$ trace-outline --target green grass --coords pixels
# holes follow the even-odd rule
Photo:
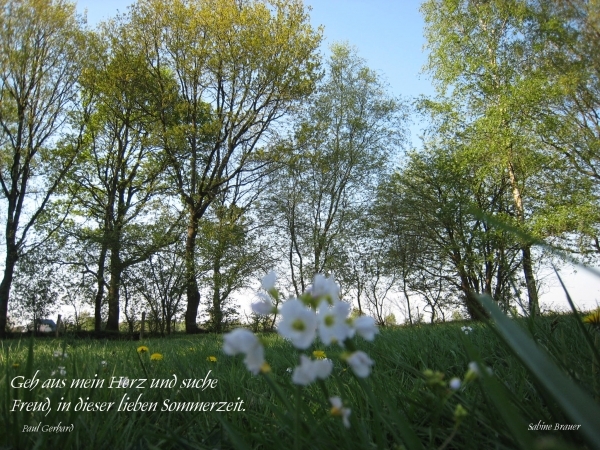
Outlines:
[[[284,448],[360,448],[465,448],[472,449],[537,448],[598,448],[593,438],[580,431],[529,431],[529,424],[570,424],[573,416],[563,399],[576,388],[598,409],[598,379],[589,343],[574,316],[539,317],[534,324],[522,319],[517,324],[528,338],[519,335],[514,345],[506,338],[505,324],[470,324],[474,331],[466,336],[460,329],[461,324],[443,324],[382,330],[373,343],[356,339],[356,346],[369,354],[376,364],[370,377],[358,380],[340,358],[339,346],[309,348],[325,350],[334,363],[333,374],[324,382],[301,388],[293,385],[288,370],[298,364],[298,351],[277,335],[263,335],[267,360],[273,370],[267,375],[253,376],[246,370],[241,357],[228,357],[221,352],[222,337],[213,335],[185,336],[136,342],[92,341],[75,339],[3,341],[0,356],[0,448],[24,449],[221,448],[277,449]],[[159,411],[165,402],[236,402],[241,398],[245,411],[227,412]],[[483,375],[452,393],[445,382],[454,376],[464,379],[469,362],[475,360],[491,368],[493,376]],[[125,394],[133,401],[142,393],[142,402],[158,402],[157,411],[116,411],[117,406]],[[331,416],[328,397],[338,395],[351,410],[349,430],[344,427],[340,418]],[[53,411],[10,411],[16,400],[41,401],[49,397]],[[110,411],[83,412],[74,410],[79,398],[97,402],[117,402]],[[73,432],[23,432],[23,427],[41,424],[74,424]],[[112,377],[147,380],[145,389],[108,387]],[[210,370],[209,378],[218,380],[213,389],[181,388],[183,379],[204,379]],[[66,368],[66,387],[41,387],[59,365]],[[12,380],[22,375],[26,379],[38,370],[39,384],[32,390],[11,387]],[[550,364],[540,378],[536,364],[528,364],[524,357],[536,360],[529,350],[547,353]],[[102,388],[71,388],[72,379],[104,379]],[[564,377],[563,393],[551,392],[544,379],[553,379],[555,369]],[[175,373],[178,386],[149,389],[151,379],[174,380]],[[459,403],[468,413],[458,422],[454,414]],[[60,400],[71,403],[70,411],[55,411]],[[55,350],[67,350],[67,359],[52,356]],[[423,375],[426,369],[444,374],[443,382],[434,374]],[[138,355],[136,347],[145,344],[150,352]],[[150,361],[150,353],[161,353],[162,361]],[[518,347],[524,342],[534,343],[534,350]],[[206,361],[208,356],[217,356],[217,362]]]

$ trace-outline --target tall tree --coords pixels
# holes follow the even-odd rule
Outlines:
[[[532,180],[541,175],[543,166],[549,163],[534,136],[532,118],[538,110],[547,84],[545,74],[535,70],[531,63],[538,42],[530,32],[532,23],[532,9],[526,0],[496,0],[488,1],[458,0],[428,0],[422,7],[426,23],[425,32],[430,52],[427,68],[432,74],[441,94],[446,94],[446,101],[468,117],[467,127],[460,130],[461,138],[468,139],[472,149],[485,153],[490,163],[507,170],[517,222],[525,231],[530,231],[536,193]],[[539,309],[531,241],[523,240],[521,246],[522,264],[529,300],[529,312],[534,315]]]
[[[505,231],[493,229],[484,221],[473,215],[472,210],[477,209],[500,219],[511,221],[510,185],[507,174],[500,168],[491,173],[484,158],[475,161],[471,152],[447,146],[431,146],[420,153],[412,153],[405,167],[392,176],[388,185],[382,188],[376,207],[383,229],[390,235],[390,251],[391,265],[398,254],[394,240],[409,233],[419,244],[415,254],[409,260],[409,270],[404,271],[409,289],[427,297],[433,314],[438,306],[437,301],[448,293],[457,292],[462,294],[463,304],[471,318],[477,320],[487,317],[475,294],[487,293],[501,303],[509,291],[511,278],[520,262],[517,256],[520,250],[515,238]],[[402,266],[408,261],[402,259],[396,262]]]
[[[81,79],[83,93],[95,97],[91,107],[90,124],[85,135],[85,145],[74,168],[69,174],[69,183],[65,184],[64,191],[76,204],[71,214],[79,217],[80,226],[77,235],[81,242],[99,247],[96,275],[97,287],[95,298],[95,327],[98,332],[101,327],[101,303],[107,286],[108,313],[106,330],[119,331],[120,292],[123,274],[128,267],[142,262],[161,247],[169,243],[170,230],[177,225],[177,218],[172,216],[159,197],[167,190],[164,182],[165,164],[158,143],[158,123],[155,112],[160,107],[156,103],[159,96],[146,67],[144,55],[129,29],[130,24],[121,17],[100,26],[97,36],[96,54],[89,60]]]
[[[389,170],[394,158],[399,156],[403,137],[404,111],[402,103],[387,94],[384,84],[348,44],[334,44],[331,49],[326,75],[304,109],[299,112],[295,129],[289,144],[288,164],[277,177],[268,207],[278,216],[276,223],[285,238],[286,258],[294,292],[299,295],[305,290],[315,274],[335,271],[339,275],[344,273],[346,245],[359,238],[351,234],[362,230],[356,224],[360,217],[366,213],[379,179]]]
[[[44,210],[64,176],[70,168],[79,148],[78,130],[68,126],[68,116],[77,106],[77,81],[82,59],[85,55],[80,21],[75,14],[75,5],[62,0],[1,0],[0,5],[0,184],[6,217],[4,274],[0,286],[0,334],[5,332],[9,296],[16,263],[27,241],[28,234]]]
[[[186,288],[187,294],[186,331],[195,333],[200,296],[196,264],[196,243],[200,220],[225,186],[241,174],[251,176],[262,164],[253,164],[253,156],[265,142],[275,123],[289,112],[292,107],[312,91],[318,74],[318,58],[316,52],[321,35],[312,28],[302,2],[298,0],[237,1],[233,0],[141,0],[131,9],[132,27],[141,34],[154,83],[161,91],[163,106],[159,113],[162,130],[162,146],[170,165],[173,182],[183,203],[187,216],[186,259]],[[177,82],[172,84],[171,73]]]

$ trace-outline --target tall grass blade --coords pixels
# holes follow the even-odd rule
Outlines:
[[[545,353],[540,350],[533,342],[518,326],[505,316],[489,296],[485,295],[477,297],[489,314],[497,326],[501,336],[525,366],[541,385],[545,387],[550,394],[561,407],[567,416],[571,419],[573,424],[581,425],[580,431],[593,449],[597,448],[600,441],[600,407],[591,399],[590,395],[586,393],[562,372],[558,368]]]

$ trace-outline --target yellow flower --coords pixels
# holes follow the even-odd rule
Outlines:
[[[271,368],[269,364],[266,362],[265,362],[261,365],[260,369],[260,373],[266,374],[271,372]]]
[[[158,361],[163,359],[163,355],[159,353],[154,353],[150,356],[150,360],[154,361]]]
[[[595,328],[600,328],[600,308],[582,318],[582,322],[586,323]]]
[[[140,353],[144,353],[150,351],[147,349],[149,348],[145,346],[141,346],[137,348],[137,352]]]
[[[20,364],[18,363],[14,363],[13,362],[12,367],[15,369],[19,368]]]
[[[212,362],[217,362],[217,358],[214,356],[209,356],[208,358],[207,356],[207,361]]]
[[[324,351],[320,350],[316,350],[314,351],[313,352],[313,356],[317,359],[325,359],[326,357],[326,355]]]

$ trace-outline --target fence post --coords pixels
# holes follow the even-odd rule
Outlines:
[[[142,312],[141,328],[140,335],[140,340],[143,339],[144,335],[145,325],[145,321],[146,313],[144,312]]]
[[[58,315],[56,326],[55,335],[58,339],[59,335],[59,331],[61,324],[61,314],[58,314]]]

